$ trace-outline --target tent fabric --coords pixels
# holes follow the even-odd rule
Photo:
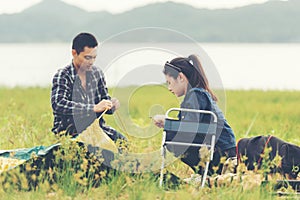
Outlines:
[[[44,156],[55,147],[60,145],[60,143],[56,143],[58,144],[51,145],[47,147],[43,146],[38,146],[30,148],[24,148],[8,150],[0,150],[0,174],[4,172],[12,169],[24,163],[34,156]]]

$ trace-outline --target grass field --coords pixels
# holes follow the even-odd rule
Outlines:
[[[80,189],[76,186],[72,187],[72,181],[64,180],[64,184],[71,185],[67,190],[57,186],[53,186],[50,191],[47,184],[43,184],[35,191],[26,192],[13,190],[5,192],[0,189],[0,199],[101,199],[271,199],[275,197],[265,188],[257,187],[246,189],[240,185],[231,185],[219,188],[207,188],[201,189],[197,186],[184,184],[175,189],[159,189],[157,180],[150,173],[131,175],[121,172],[96,188]],[[226,116],[227,120],[235,132],[237,139],[251,136],[271,134],[289,142],[300,145],[300,111],[299,107],[300,91],[226,91]],[[0,149],[12,149],[30,147],[42,145],[47,146],[55,143],[57,139],[51,132],[53,118],[50,103],[50,88],[0,88]],[[147,86],[136,89],[132,88],[114,88],[109,91],[121,101],[121,109],[112,116],[105,116],[107,123],[127,135],[129,139],[130,151],[138,153],[144,153],[159,150],[162,130],[154,127],[149,117],[159,113],[163,114],[169,107],[178,107],[181,100],[176,98],[163,87],[153,86]]]

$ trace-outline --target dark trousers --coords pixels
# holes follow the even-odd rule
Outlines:
[[[184,163],[188,165],[197,173],[202,174],[203,170],[202,167],[198,166],[198,165],[200,161],[199,147],[188,147],[174,146],[172,145],[171,147],[167,145],[168,150],[175,154],[176,157],[181,157],[181,159]],[[211,175],[215,173],[220,174],[221,174],[223,166],[224,165],[220,163],[221,158],[223,157],[228,158],[232,157],[236,157],[236,147],[231,148],[226,150],[222,150],[216,147],[214,152],[213,159],[210,163],[209,168],[208,174]],[[218,168],[215,172],[213,168],[218,165]]]

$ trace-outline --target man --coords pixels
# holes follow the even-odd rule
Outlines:
[[[109,96],[103,72],[98,68],[93,65],[97,56],[97,49],[98,43],[95,37],[89,33],[80,33],[73,39],[72,48],[72,63],[64,68],[59,70],[54,76],[51,94],[51,101],[54,117],[54,126],[51,130],[56,134],[64,130],[68,134],[75,136],[84,130],[98,117],[104,112],[107,114],[112,114],[120,105],[118,100]],[[101,117],[99,121],[99,125],[110,138],[115,141],[118,139],[125,139],[125,137],[114,129],[105,125],[105,120]]]

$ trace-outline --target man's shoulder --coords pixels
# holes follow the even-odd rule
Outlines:
[[[102,69],[96,66],[92,66],[92,73],[98,77],[101,76],[99,77],[103,76],[104,73],[103,73]]]
[[[92,71],[95,72],[103,72],[102,69],[94,65],[92,67]]]
[[[68,65],[64,67],[57,70],[57,73],[56,71],[55,76],[71,76],[72,72],[71,65]]]
[[[72,83],[75,79],[74,76],[75,76],[73,71],[72,73],[72,66],[70,65],[65,66],[64,68],[58,69],[54,76],[52,80],[53,84],[56,83],[64,84],[68,83]]]

